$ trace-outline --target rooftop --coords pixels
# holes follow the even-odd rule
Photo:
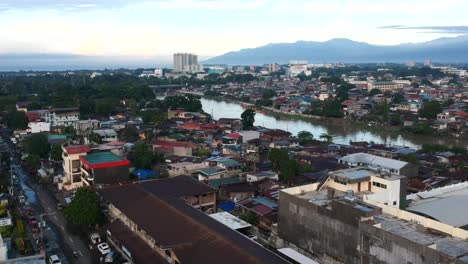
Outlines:
[[[357,164],[365,164],[370,165],[374,167],[388,168],[392,169],[399,170],[409,164],[408,163],[408,162],[401,161],[382,157],[369,154],[365,153],[354,153],[341,158],[340,160],[343,162]]]
[[[431,190],[408,195],[407,200],[411,201],[407,210],[418,214],[426,216],[438,221],[457,227],[468,228],[468,210],[466,210],[466,206],[468,203],[468,182],[463,182],[463,183],[451,185]]]
[[[463,259],[468,253],[468,242],[458,238],[451,237],[442,233],[436,232],[431,232],[430,230],[422,228],[416,224],[385,214],[374,216],[374,219],[377,224],[374,226],[419,244],[427,246],[452,257]]]
[[[172,178],[163,180],[157,180],[135,184],[105,188],[98,191],[103,198],[115,206],[126,216],[130,219],[159,245],[164,248],[172,248],[181,263],[218,263],[222,259],[225,264],[250,263],[287,263],[287,262],[254,242],[187,204],[183,200],[176,196],[165,186],[157,186],[163,182],[171,182]],[[198,189],[196,180],[192,180],[187,190]],[[154,192],[148,188],[150,183],[154,189],[158,189],[162,193]],[[172,183],[172,189],[177,189],[180,185]]]
[[[93,169],[114,166],[118,166],[129,165],[129,161],[122,158],[111,152],[96,152],[98,153],[87,154],[89,155],[80,156],[80,160],[87,166]]]
[[[223,224],[234,230],[235,230],[244,228],[252,226],[250,224],[227,212],[220,212],[218,213],[210,214],[210,217],[214,218],[214,219]]]
[[[65,146],[64,149],[66,153],[70,155],[83,153],[87,153],[91,151],[89,146],[85,145],[76,145],[72,146]]]

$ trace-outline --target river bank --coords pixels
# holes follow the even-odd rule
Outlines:
[[[267,108],[262,108],[262,113],[257,113],[256,118],[256,125],[286,130],[296,134],[302,130],[311,131],[317,139],[323,133],[328,134],[333,136],[334,142],[342,144],[349,144],[349,141],[363,141],[372,142],[389,145],[399,145],[420,148],[422,144],[440,144],[452,146],[468,145],[468,139],[464,138],[450,138],[446,136],[418,135],[401,131],[401,127],[395,127],[376,125],[369,126],[368,123],[342,118],[332,118],[317,116],[311,116],[292,113],[287,113],[276,111],[272,111]],[[213,113],[216,120],[222,117],[239,118],[244,109],[240,106],[245,103],[237,100],[219,97],[209,97],[202,97],[203,110],[208,113]]]

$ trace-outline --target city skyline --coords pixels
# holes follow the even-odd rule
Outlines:
[[[101,0],[91,2],[82,0],[74,1],[41,0],[28,3],[23,1],[1,0],[0,5],[0,21],[1,33],[0,54],[58,53],[63,54],[148,57],[153,56],[168,56],[179,51],[187,51],[199,54],[201,59],[246,48],[252,48],[272,43],[293,42],[301,40],[310,41],[322,41],[335,38],[346,38],[381,45],[391,45],[401,43],[426,41],[446,36],[456,36],[468,33],[467,21],[463,13],[468,7],[468,3],[459,0],[439,1],[368,1],[309,1],[297,0],[285,2],[262,0],[233,2],[220,0],[111,1]]]

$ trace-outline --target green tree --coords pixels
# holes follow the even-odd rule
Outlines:
[[[271,162],[274,169],[279,170],[282,161],[289,160],[288,151],[285,149],[271,149],[269,153],[269,159]]]
[[[262,98],[265,99],[271,99],[271,98],[276,96],[276,92],[274,90],[270,89],[264,89],[262,93]]]
[[[299,163],[295,160],[291,159],[288,159],[288,160],[280,162],[280,178],[282,181],[290,183],[293,178],[300,173],[300,167]]]
[[[434,119],[438,116],[436,115],[442,112],[442,105],[437,101],[433,100],[431,101],[425,102],[422,108],[419,112],[420,116],[426,118],[430,119]]]
[[[401,116],[398,114],[390,114],[389,117],[389,121],[390,125],[395,126],[401,125],[402,123]]]
[[[156,157],[152,150],[153,149],[150,149],[148,145],[143,142],[138,142],[135,146],[133,153],[133,164],[134,164],[136,168],[143,169],[151,169],[153,164],[156,160]]]
[[[79,226],[86,227],[90,227],[103,222],[103,215],[100,208],[100,204],[98,195],[94,191],[85,188],[81,188],[77,190],[77,191],[70,205],[64,211],[66,218],[72,223]]]
[[[61,161],[62,159],[62,152],[63,154],[62,148],[60,144],[54,144],[51,146],[50,155],[51,159],[55,161]]]
[[[380,94],[382,94],[381,90],[377,89],[373,89],[369,92],[369,96],[374,96]]]
[[[333,138],[332,136],[325,133],[323,133],[320,135],[320,139],[321,139],[326,142],[329,143],[333,143]]]
[[[36,155],[40,157],[41,158],[45,158],[48,156],[50,148],[46,134],[40,133],[36,133],[38,134],[33,134],[32,136],[25,140],[25,149],[28,154],[32,155]]]
[[[27,128],[29,122],[27,117],[25,113],[21,111],[16,111],[16,109],[8,113],[5,117],[6,123],[8,127],[9,128],[14,130],[19,129],[23,130]]]
[[[247,213],[244,213],[239,215],[239,219],[240,219],[250,224],[255,226],[256,225],[259,223],[258,217],[253,213],[251,212]]]
[[[312,142],[314,139],[314,137],[312,133],[308,131],[300,131],[297,136],[300,143],[302,145]]]
[[[41,159],[38,155],[34,154],[29,154],[25,161],[25,162],[28,167],[34,170],[36,170],[40,169],[41,165]]]
[[[255,115],[256,115],[255,111],[251,109],[247,109],[241,114],[242,124],[244,129],[248,129],[254,126],[255,119]]]
[[[210,149],[202,148],[200,149],[198,149],[197,152],[197,156],[202,157],[206,157],[210,156],[211,152]]]

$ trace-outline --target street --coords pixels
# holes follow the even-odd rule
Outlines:
[[[20,182],[21,187],[27,198],[26,200],[29,205],[34,208],[34,212],[39,215],[42,215],[44,220],[52,227],[48,228],[44,228],[43,232],[46,239],[53,244],[56,243],[60,252],[56,252],[61,256],[65,255],[68,261],[62,259],[62,263],[81,263],[86,264],[93,263],[93,257],[87,245],[77,236],[67,230],[66,220],[62,212],[58,210],[55,200],[51,193],[41,184],[34,183],[29,174],[23,169],[19,160],[15,152],[15,146],[6,135],[3,135],[4,141],[8,144],[12,161],[11,165]],[[74,251],[78,254],[77,258],[72,257]]]

